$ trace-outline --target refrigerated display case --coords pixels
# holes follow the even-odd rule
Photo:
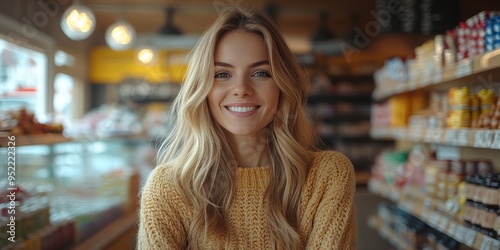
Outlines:
[[[124,234],[135,234],[137,199],[140,182],[140,174],[146,168],[149,154],[145,154],[151,147],[148,139],[141,136],[69,138],[60,135],[48,134],[46,135],[14,136],[2,136],[0,143],[0,151],[2,162],[8,162],[9,167],[0,173],[1,193],[15,193],[14,204],[2,195],[2,220],[1,241],[2,249],[14,249],[37,245],[44,249],[53,249],[68,248],[85,249],[89,246],[99,246],[104,247],[116,241]],[[9,205],[15,207],[15,239],[8,235],[10,218]],[[133,244],[133,237],[129,237],[127,245]]]

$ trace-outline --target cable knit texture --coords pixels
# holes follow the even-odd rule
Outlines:
[[[355,249],[355,241],[356,229],[354,201],[355,183],[353,167],[350,161],[341,153],[333,151],[314,152],[306,184],[303,190],[301,199],[299,232],[307,249]],[[169,167],[159,166],[152,172],[143,190],[141,198],[140,221],[138,237],[138,249],[182,249],[185,245],[187,234],[193,213],[192,208],[180,195],[172,185],[173,174]],[[264,194],[269,182],[269,166],[265,167],[245,168],[237,168],[236,189],[234,201],[226,216],[229,229],[225,234],[209,233],[207,241],[202,244],[208,249],[270,249],[270,234],[266,220]]]

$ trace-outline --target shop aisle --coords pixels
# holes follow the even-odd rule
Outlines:
[[[358,187],[356,191],[355,198],[356,211],[357,221],[357,250],[383,250],[394,249],[387,241],[381,238],[376,230],[372,228],[368,227],[368,219],[370,215],[374,214],[376,210],[379,203],[386,200],[379,196],[371,193],[364,187]]]

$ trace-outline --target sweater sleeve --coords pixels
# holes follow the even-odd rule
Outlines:
[[[307,241],[306,249],[356,249],[356,224],[354,200],[355,186],[355,179],[353,166],[347,157],[338,152],[325,152],[324,157],[317,163],[319,164],[316,177],[316,185],[324,187],[323,194],[316,211],[313,221],[312,230]]]
[[[186,241],[187,234],[184,225],[185,220],[183,219],[189,212],[184,202],[170,182],[171,178],[167,167],[162,166],[158,166],[150,175],[142,191],[140,206],[140,220],[137,240],[138,242],[137,248],[141,250],[146,249],[183,249]]]

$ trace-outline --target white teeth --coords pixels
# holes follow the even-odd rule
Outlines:
[[[258,107],[228,107],[229,110],[236,112],[243,113],[252,111],[256,109]]]

